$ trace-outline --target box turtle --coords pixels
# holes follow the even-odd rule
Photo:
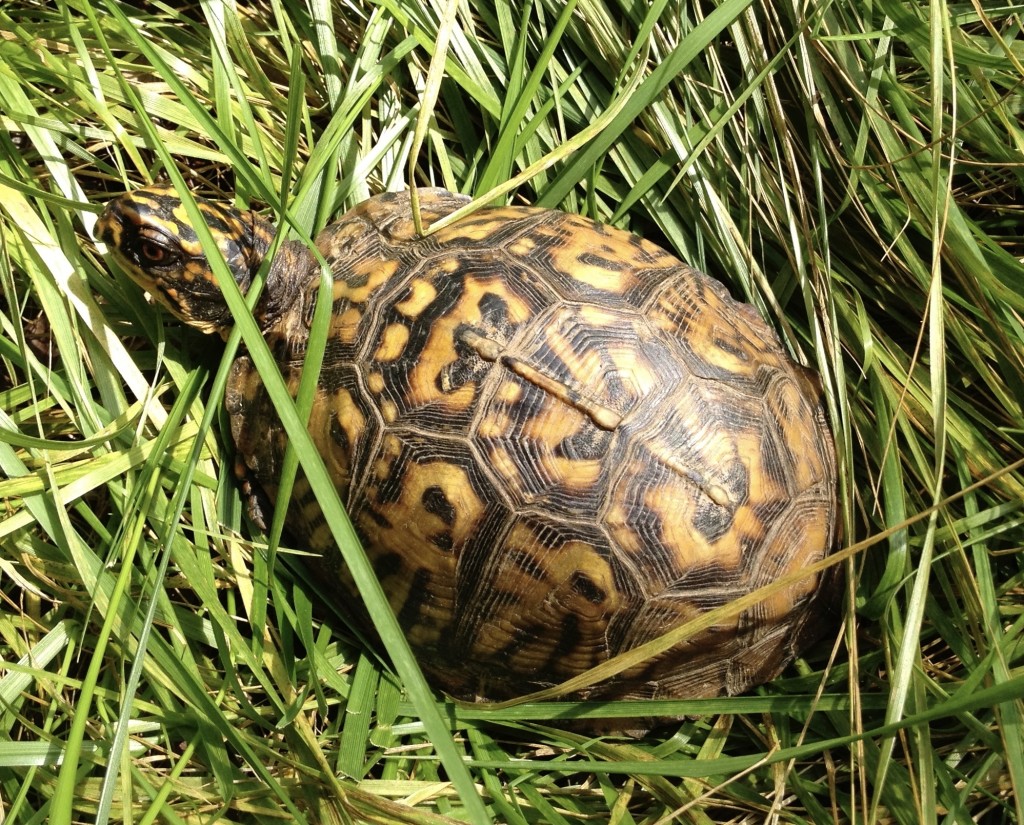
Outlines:
[[[458,697],[503,699],[557,683],[826,556],[834,545],[836,512],[835,450],[814,378],[785,354],[776,336],[750,306],[732,300],[723,286],[638,236],[560,211],[518,206],[486,208],[422,238],[414,231],[409,194],[388,193],[366,200],[323,231],[315,243],[333,272],[333,316],[310,429],[412,648],[436,685]],[[588,698],[701,697],[741,692],[776,676],[822,624],[821,577],[809,576],[712,628],[586,692]],[[202,330],[225,335],[233,320],[180,200],[172,188],[154,186],[124,194],[107,205],[98,232],[126,272],[178,318]],[[289,386],[298,386],[321,271],[313,253],[291,240],[276,251],[254,314]],[[235,445],[253,477],[273,501],[287,439],[251,360],[242,352],[233,364],[226,399]],[[200,200],[202,212],[243,292],[265,256],[275,229],[253,214]],[[298,478],[286,523],[293,540],[324,555],[321,566],[346,602],[359,601],[307,482]],[[424,226],[450,213],[467,200],[436,188],[419,192]]]

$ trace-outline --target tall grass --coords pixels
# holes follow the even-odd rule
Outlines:
[[[1005,3],[627,3],[614,0],[473,4],[372,2],[169,5],[59,2],[0,5],[0,599],[0,814],[6,822],[493,822],[497,823],[1024,822],[1024,449],[1024,147],[1021,7]],[[559,207],[636,231],[672,249],[759,308],[798,359],[821,372],[840,457],[846,589],[825,642],[755,695],[661,705],[682,720],[641,740],[583,737],[564,722],[589,710],[573,703],[537,702],[500,709],[454,707],[428,691],[399,638],[387,656],[323,614],[331,585],[306,581],[299,549],[247,532],[220,405],[225,365],[239,340],[258,350],[256,327],[242,323],[225,354],[179,326],[108,268],[91,240],[96,213],[109,194],[157,178],[178,180],[200,194],[263,207],[306,237],[367,195],[415,180],[494,199]],[[318,460],[310,444],[295,444],[306,471]]]

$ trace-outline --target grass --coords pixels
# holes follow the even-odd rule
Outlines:
[[[207,4],[188,8],[64,1],[0,6],[0,562],[0,815],[4,822],[414,822],[534,823],[803,822],[995,823],[1024,821],[1024,324],[1024,51],[1020,6],[1004,3],[807,3],[633,4],[607,0],[459,5],[405,2]],[[760,309],[796,357],[821,372],[840,455],[846,589],[833,634],[774,682],[748,696],[670,704],[683,721],[644,739],[589,738],[564,728],[588,708],[541,701],[500,709],[454,707],[428,691],[398,637],[387,660],[339,623],[321,621],[331,588],[305,581],[300,552],[246,530],[219,403],[228,356],[149,306],[135,287],[111,273],[90,240],[97,211],[110,193],[168,176],[202,194],[266,206],[304,236],[372,193],[416,179],[491,199],[535,202],[609,221],[659,241]],[[228,346],[260,347],[254,325],[243,322]],[[297,455],[308,473],[318,457],[298,436]],[[346,523],[337,506],[328,512],[340,535]]]

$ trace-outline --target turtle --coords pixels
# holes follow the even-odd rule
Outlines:
[[[504,700],[556,685],[830,555],[837,543],[836,455],[818,379],[787,354],[778,336],[751,305],[732,299],[725,286],[638,235],[570,213],[525,205],[488,206],[420,235],[409,191],[372,196],[327,226],[314,240],[318,255],[298,240],[284,241],[264,265],[276,228],[256,214],[197,198],[199,209],[243,293],[262,264],[266,281],[252,312],[290,390],[299,385],[324,259],[332,275],[331,325],[308,427],[413,651],[435,687],[463,700]],[[771,680],[818,635],[832,604],[826,574],[813,573],[769,591],[767,596],[610,678],[569,694],[578,699],[696,698],[738,694]],[[122,269],[176,317],[197,329],[226,336],[234,322],[187,211],[173,188],[158,185],[132,190],[108,202],[97,232]],[[275,498],[287,437],[250,355],[238,352],[224,397],[234,444],[249,476],[271,501]],[[341,603],[359,599],[307,480],[299,473],[284,522],[290,539],[315,554],[319,579]],[[432,188],[417,191],[423,227],[466,205],[467,197]]]

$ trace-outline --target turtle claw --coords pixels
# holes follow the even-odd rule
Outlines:
[[[268,529],[268,516],[272,511],[272,506],[262,489],[254,480],[248,467],[240,456],[236,456],[234,464],[234,472],[239,483],[247,517],[260,531],[266,533]]]

